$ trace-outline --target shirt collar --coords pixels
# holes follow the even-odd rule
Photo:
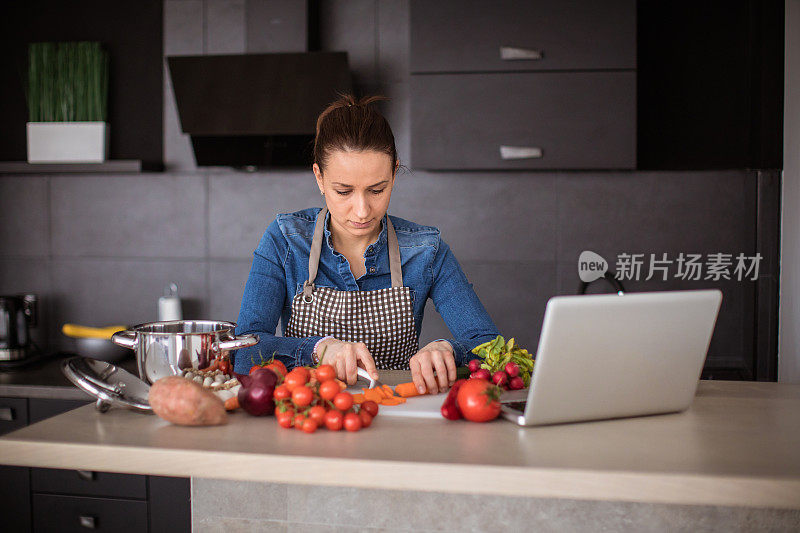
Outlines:
[[[381,230],[377,239],[377,240],[367,247],[366,256],[373,255],[379,253],[386,245],[388,237],[388,233],[386,221],[387,213],[381,221]],[[325,241],[331,252],[338,255],[332,244],[332,234],[329,228],[330,220],[330,213],[328,210],[324,223],[324,227]]]

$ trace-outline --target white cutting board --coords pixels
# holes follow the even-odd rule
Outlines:
[[[444,419],[441,413],[441,407],[447,395],[447,392],[434,395],[424,395],[407,398],[405,403],[395,406],[379,405],[379,416],[389,416]],[[353,394],[362,393],[361,387],[353,387],[346,389]]]

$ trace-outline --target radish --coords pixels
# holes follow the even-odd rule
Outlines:
[[[497,385],[502,387],[506,385],[508,381],[508,375],[503,371],[496,371],[492,376],[492,382]]]
[[[475,372],[480,369],[481,361],[480,359],[473,359],[469,362],[468,366],[469,370],[471,373]]]
[[[508,385],[510,390],[518,390],[524,388],[524,382],[522,378],[518,376],[514,376],[509,380]]]
[[[510,379],[519,375],[520,369],[518,365],[512,361],[506,364],[504,369]]]
[[[488,381],[491,380],[491,375],[489,371],[487,369],[479,368],[477,371],[473,372],[470,376],[471,378],[484,379]]]

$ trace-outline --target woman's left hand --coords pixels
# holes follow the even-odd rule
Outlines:
[[[412,357],[409,362],[413,381],[416,387],[421,394],[429,393],[434,394],[448,390],[456,379],[456,368],[454,352],[449,342],[445,341],[434,341],[424,347]]]

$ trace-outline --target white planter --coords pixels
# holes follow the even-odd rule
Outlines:
[[[27,127],[27,150],[29,163],[99,163],[105,161],[108,144],[108,125],[104,122],[28,122]]]

